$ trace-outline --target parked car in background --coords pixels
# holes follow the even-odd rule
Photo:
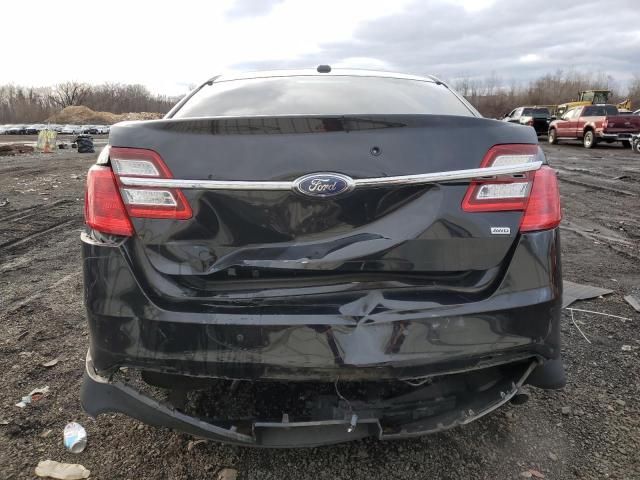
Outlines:
[[[94,135],[103,134],[108,134],[109,132],[109,127],[104,125],[92,125],[90,126],[83,126],[83,133]]]
[[[163,120],[125,122],[111,127],[109,143],[88,173],[82,253],[90,343],[80,401],[91,417],[113,411],[215,440],[250,446],[313,446],[374,436],[381,439],[409,438],[448,429],[477,419],[511,400],[526,400],[525,382],[543,388],[560,388],[565,384],[560,341],[562,287],[560,250],[560,201],[555,173],[546,160],[534,130],[483,118],[463,97],[435,78],[359,70],[337,70],[322,65],[318,70],[267,72],[215,77],[181,100]],[[294,395],[286,406],[274,405],[269,415],[234,408],[237,417],[188,411],[179,406],[185,392],[217,384],[224,393],[235,378],[249,389],[269,381],[306,389],[304,398]],[[166,390],[170,404],[118,377],[122,366],[148,383]]]
[[[47,126],[44,124],[32,124],[30,125],[26,125],[24,130],[24,134],[31,135],[35,135],[39,133],[42,130],[46,129]]]
[[[60,133],[65,134],[78,134],[82,133],[82,130],[80,126],[76,125],[66,125],[62,128]]]
[[[22,124],[17,124],[9,127],[7,131],[8,134],[15,135],[24,135],[25,133],[26,125]]]
[[[568,111],[559,119],[552,121],[549,127],[548,142],[555,145],[561,140],[582,140],[584,148],[592,148],[602,141],[609,143],[621,142],[624,147],[630,148],[633,134],[640,133],[640,117],[633,115],[619,115],[616,105],[603,104],[576,107]]]
[[[5,135],[10,127],[10,125],[0,125],[0,135]]]
[[[504,117],[503,121],[525,125],[532,126],[538,135],[546,135],[548,132],[548,128],[551,118],[551,113],[547,107],[527,106],[522,107],[518,107]]]

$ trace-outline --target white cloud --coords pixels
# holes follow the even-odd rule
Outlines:
[[[28,16],[21,2],[6,2],[2,7],[3,19],[13,18],[21,21],[4,21],[0,34],[0,44],[6,47],[19,44],[19,48],[4,48],[0,82],[40,86],[67,80],[76,80],[97,83],[108,81],[145,84],[155,91],[172,94],[185,92],[187,85],[200,82],[237,64],[271,63],[274,68],[283,62],[320,52],[322,42],[350,41],[355,29],[363,22],[399,12],[408,0],[389,2],[385,0],[324,0],[320,2],[290,0],[274,4],[270,10],[253,17],[244,14],[237,17],[226,14],[233,8],[233,0],[209,2],[181,0],[179,4],[146,0],[97,2],[74,1],[65,3],[63,8],[52,6],[50,1],[35,0],[30,3]]]
[[[541,56],[537,54],[531,53],[519,57],[519,61],[522,63],[536,63],[541,61]]]

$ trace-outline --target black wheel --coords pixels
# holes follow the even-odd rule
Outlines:
[[[558,142],[556,130],[555,128],[551,129],[550,129],[548,133],[548,143],[551,144],[558,144]]]
[[[636,153],[640,154],[640,139],[636,139],[633,144],[634,150]]]
[[[628,140],[625,140],[621,141],[623,148],[631,148],[631,142]]]
[[[584,133],[583,140],[583,144],[585,148],[590,149],[595,147],[596,143],[596,139],[593,131],[592,130],[588,130]]]

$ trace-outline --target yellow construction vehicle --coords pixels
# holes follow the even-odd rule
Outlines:
[[[588,90],[579,92],[578,96],[578,100],[560,104],[556,108],[556,114],[558,117],[562,115],[571,108],[594,104],[607,104],[611,93],[611,90]],[[631,102],[629,98],[624,101],[617,104],[618,109],[631,111]]]

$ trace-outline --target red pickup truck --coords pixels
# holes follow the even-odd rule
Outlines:
[[[624,147],[629,148],[631,144],[632,135],[640,133],[640,116],[634,115],[620,115],[615,105],[588,105],[574,108],[568,111],[559,119],[552,121],[549,126],[548,141],[552,144],[557,144],[559,140],[582,140],[585,148],[594,148],[598,142],[603,141],[609,143],[620,141]]]

